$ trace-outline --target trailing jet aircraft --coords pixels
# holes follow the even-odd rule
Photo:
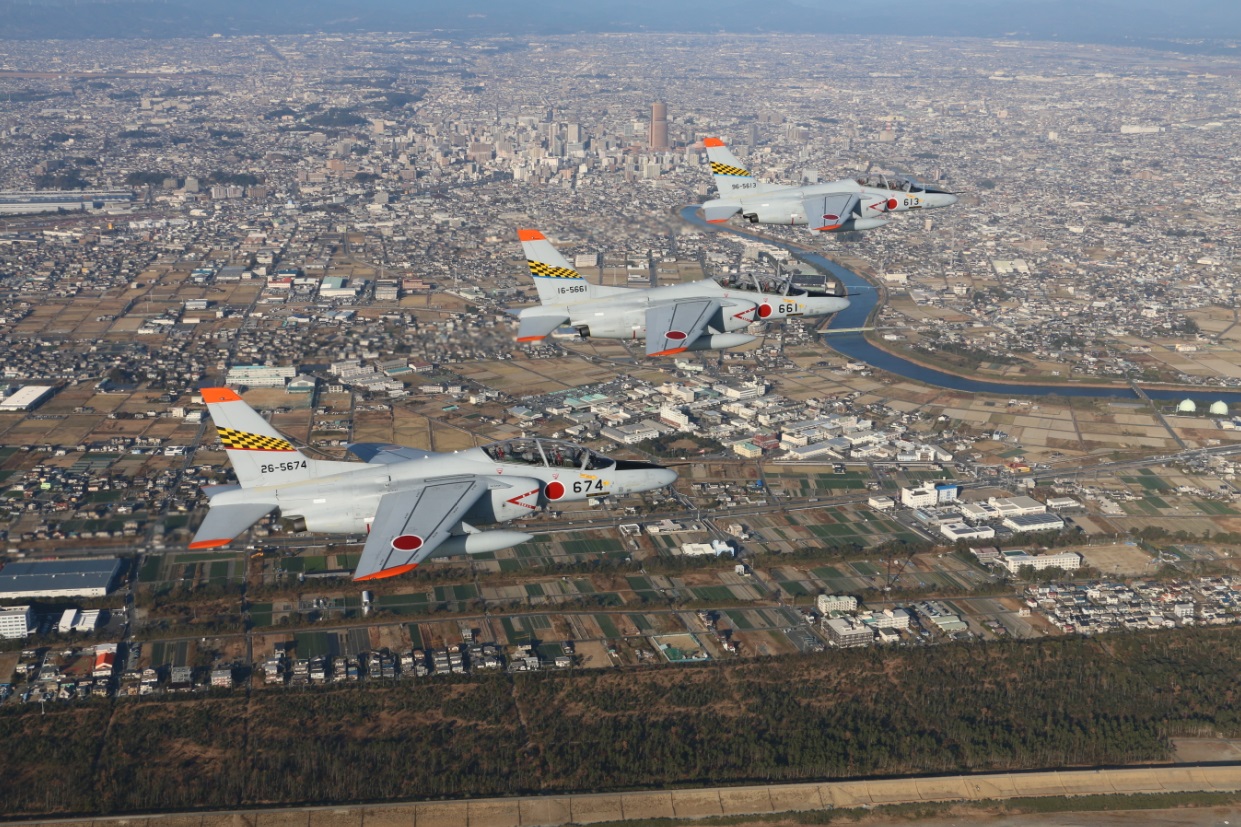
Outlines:
[[[710,137],[704,141],[719,197],[703,204],[704,217],[711,223],[722,223],[739,213],[752,223],[804,226],[823,232],[873,229],[885,225],[885,213],[950,206],[958,201],[957,195],[921,184],[911,179],[879,176],[855,180],[849,179],[803,186],[788,186],[758,182],[718,138]]]
[[[279,508],[283,524],[291,530],[338,534],[369,533],[353,580],[373,580],[407,573],[429,557],[492,552],[530,540],[533,535],[511,530],[478,530],[474,524],[504,522],[529,515],[545,504],[648,491],[672,484],[677,472],[653,464],[612,459],[576,444],[541,438],[520,438],[446,454],[381,443],[354,443],[348,449],[364,463],[315,460],[300,452],[230,388],[206,388],[201,392],[240,484],[205,487],[211,505],[189,548],[199,550],[225,546],[264,516]]]
[[[540,305],[519,310],[518,342],[538,342],[563,325],[575,328],[585,337],[630,340],[646,339],[646,356],[667,356],[687,351],[728,349],[752,342],[758,337],[739,332],[754,322],[796,317],[826,316],[848,307],[849,299],[794,286],[789,279],[778,281],[743,276],[731,282],[707,280],[648,288],[620,288],[589,284],[538,230],[524,229],[517,231],[540,299]]]

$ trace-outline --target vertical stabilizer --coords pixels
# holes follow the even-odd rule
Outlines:
[[[364,465],[311,459],[298,450],[254,410],[234,391],[228,388],[203,388],[200,393],[209,411],[218,435],[242,488],[294,483],[308,479],[356,470]]]
[[[709,136],[704,141],[711,169],[720,198],[724,199],[734,196],[753,194],[769,188],[769,185],[758,182],[744,165],[734,156],[721,139]]]
[[[565,305],[577,303],[593,298],[599,290],[574,269],[552,244],[537,230],[519,228],[518,232],[530,273],[535,285],[542,305]]]

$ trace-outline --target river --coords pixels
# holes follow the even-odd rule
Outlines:
[[[1014,397],[1023,396],[1049,396],[1103,398],[1137,400],[1140,396],[1128,385],[1096,386],[1070,383],[1043,385],[983,380],[946,372],[919,364],[880,348],[868,341],[862,332],[829,333],[833,330],[846,330],[865,326],[879,300],[880,290],[865,278],[819,254],[805,248],[764,237],[760,241],[787,250],[803,261],[830,274],[841,282],[850,300],[850,306],[831,320],[825,340],[828,346],[845,356],[891,374],[933,386],[957,391]],[[1143,387],[1143,391],[1150,399],[1171,400],[1193,399],[1200,405],[1222,400],[1233,406],[1241,404],[1241,392],[1210,388],[1178,389]],[[706,229],[733,232],[742,237],[748,237],[729,226],[709,224],[698,214],[699,206],[682,207],[679,215],[687,222]]]

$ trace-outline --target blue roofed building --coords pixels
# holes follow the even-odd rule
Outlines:
[[[111,590],[123,568],[123,560],[113,557],[74,560],[49,560],[12,562],[0,569],[0,600],[60,597],[103,597]]]

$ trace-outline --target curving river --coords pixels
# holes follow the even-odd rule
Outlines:
[[[826,341],[829,346],[843,355],[889,373],[930,385],[958,391],[1006,396],[1049,396],[1138,399],[1138,393],[1128,386],[1097,386],[1070,384],[1043,385],[982,380],[945,372],[912,361],[884,350],[867,341],[862,332],[832,334]],[[879,301],[879,290],[868,280],[819,254],[797,246],[763,237],[761,241],[787,250],[803,261],[829,273],[842,283],[850,300],[850,306],[830,320],[828,331],[864,327]],[[1241,392],[1208,388],[1174,389],[1144,387],[1142,392],[1151,399],[1168,400],[1193,399],[1201,404],[1222,400],[1231,405],[1241,404]],[[710,224],[701,217],[698,205],[681,208],[680,216],[683,220],[709,230],[735,231],[731,226]]]

